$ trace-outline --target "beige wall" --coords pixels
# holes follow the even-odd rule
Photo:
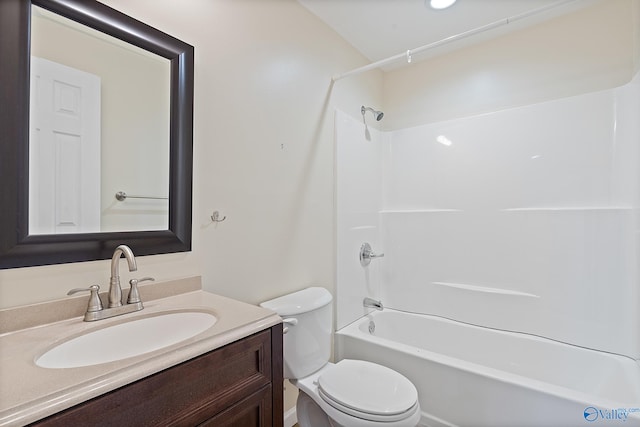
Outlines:
[[[194,45],[196,55],[195,80],[193,252],[139,257],[136,277],[150,275],[161,281],[201,273],[206,290],[254,303],[313,284],[334,288],[333,108],[338,108],[358,117],[361,104],[381,104],[381,72],[375,72],[330,86],[331,75],[363,65],[367,62],[349,45],[294,0],[106,0],[106,4]],[[0,270],[0,307],[8,307],[65,297],[68,289],[97,283],[106,288],[109,276],[109,261],[4,270]],[[216,226],[209,224],[212,210],[220,210],[228,219]],[[123,284],[134,275],[122,271]]]
[[[481,44],[465,48],[385,74],[384,87],[385,129],[397,129],[564,97],[618,86],[629,82],[638,68],[639,47],[638,38],[638,14],[639,0],[601,0],[588,7],[567,15],[493,39]]]
[[[636,0],[633,0],[632,21],[633,19],[633,35],[634,43],[633,47],[634,57],[634,74],[640,71],[640,1]]]

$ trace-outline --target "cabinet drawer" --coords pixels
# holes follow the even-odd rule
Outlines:
[[[209,420],[201,424],[199,427],[272,427],[272,393],[271,386],[265,386],[260,390],[225,410]]]
[[[52,426],[88,425],[97,426],[164,426],[175,425],[194,426],[210,418],[236,402],[243,399],[271,383],[271,330],[265,330],[237,342],[228,345],[118,389],[40,421],[33,425]]]

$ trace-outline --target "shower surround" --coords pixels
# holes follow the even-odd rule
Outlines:
[[[385,307],[436,316],[482,327],[526,334],[637,360],[640,356],[640,293],[638,287],[638,224],[640,153],[640,76],[619,88],[382,133],[341,112],[336,113],[337,178],[337,329],[343,328],[371,310],[361,307],[364,296],[381,299]],[[364,269],[357,260],[361,243],[369,242],[375,251],[386,253]],[[345,354],[338,339],[338,354]],[[571,363],[570,358],[556,363]]]

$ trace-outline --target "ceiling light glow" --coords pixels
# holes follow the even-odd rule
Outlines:
[[[457,0],[430,0],[430,6],[434,9],[444,9],[449,7],[453,5],[456,1]]]

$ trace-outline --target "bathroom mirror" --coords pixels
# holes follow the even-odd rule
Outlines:
[[[114,248],[121,243],[129,245],[136,255],[144,255],[186,251],[191,250],[191,216],[193,97],[193,47],[96,1],[62,0],[3,0],[0,5],[0,88],[2,95],[0,118],[1,191],[0,196],[0,268],[10,268],[104,259],[110,258]],[[133,54],[161,65],[159,84],[167,87],[155,87],[150,90],[166,97],[166,104],[160,112],[151,114],[152,108],[138,107],[140,118],[132,117],[141,125],[137,135],[156,135],[149,140],[157,140],[156,154],[164,152],[157,160],[149,161],[144,153],[150,149],[143,145],[142,137],[133,138],[114,151],[124,158],[138,152],[132,163],[105,167],[125,176],[135,167],[131,188],[120,188],[132,198],[137,195],[164,204],[165,218],[160,219],[159,225],[146,223],[98,226],[95,232],[90,228],[52,232],[29,224],[29,218],[40,203],[40,197],[28,196],[34,173],[41,173],[42,167],[30,162],[30,99],[34,99],[30,77],[32,32],[32,5],[51,17],[67,20],[98,32],[92,38],[114,38],[107,43],[125,48],[129,45]],[[157,192],[136,189],[134,185],[142,181],[160,182]],[[127,63],[120,67],[133,74],[139,71]],[[112,94],[105,87],[101,96],[109,98]],[[157,205],[152,205],[144,209],[147,213]],[[119,203],[112,194],[114,207]],[[101,143],[116,143],[114,139],[105,141]]]
[[[31,13],[30,38],[29,199],[29,235],[54,234],[168,230],[170,60],[32,4]]]

